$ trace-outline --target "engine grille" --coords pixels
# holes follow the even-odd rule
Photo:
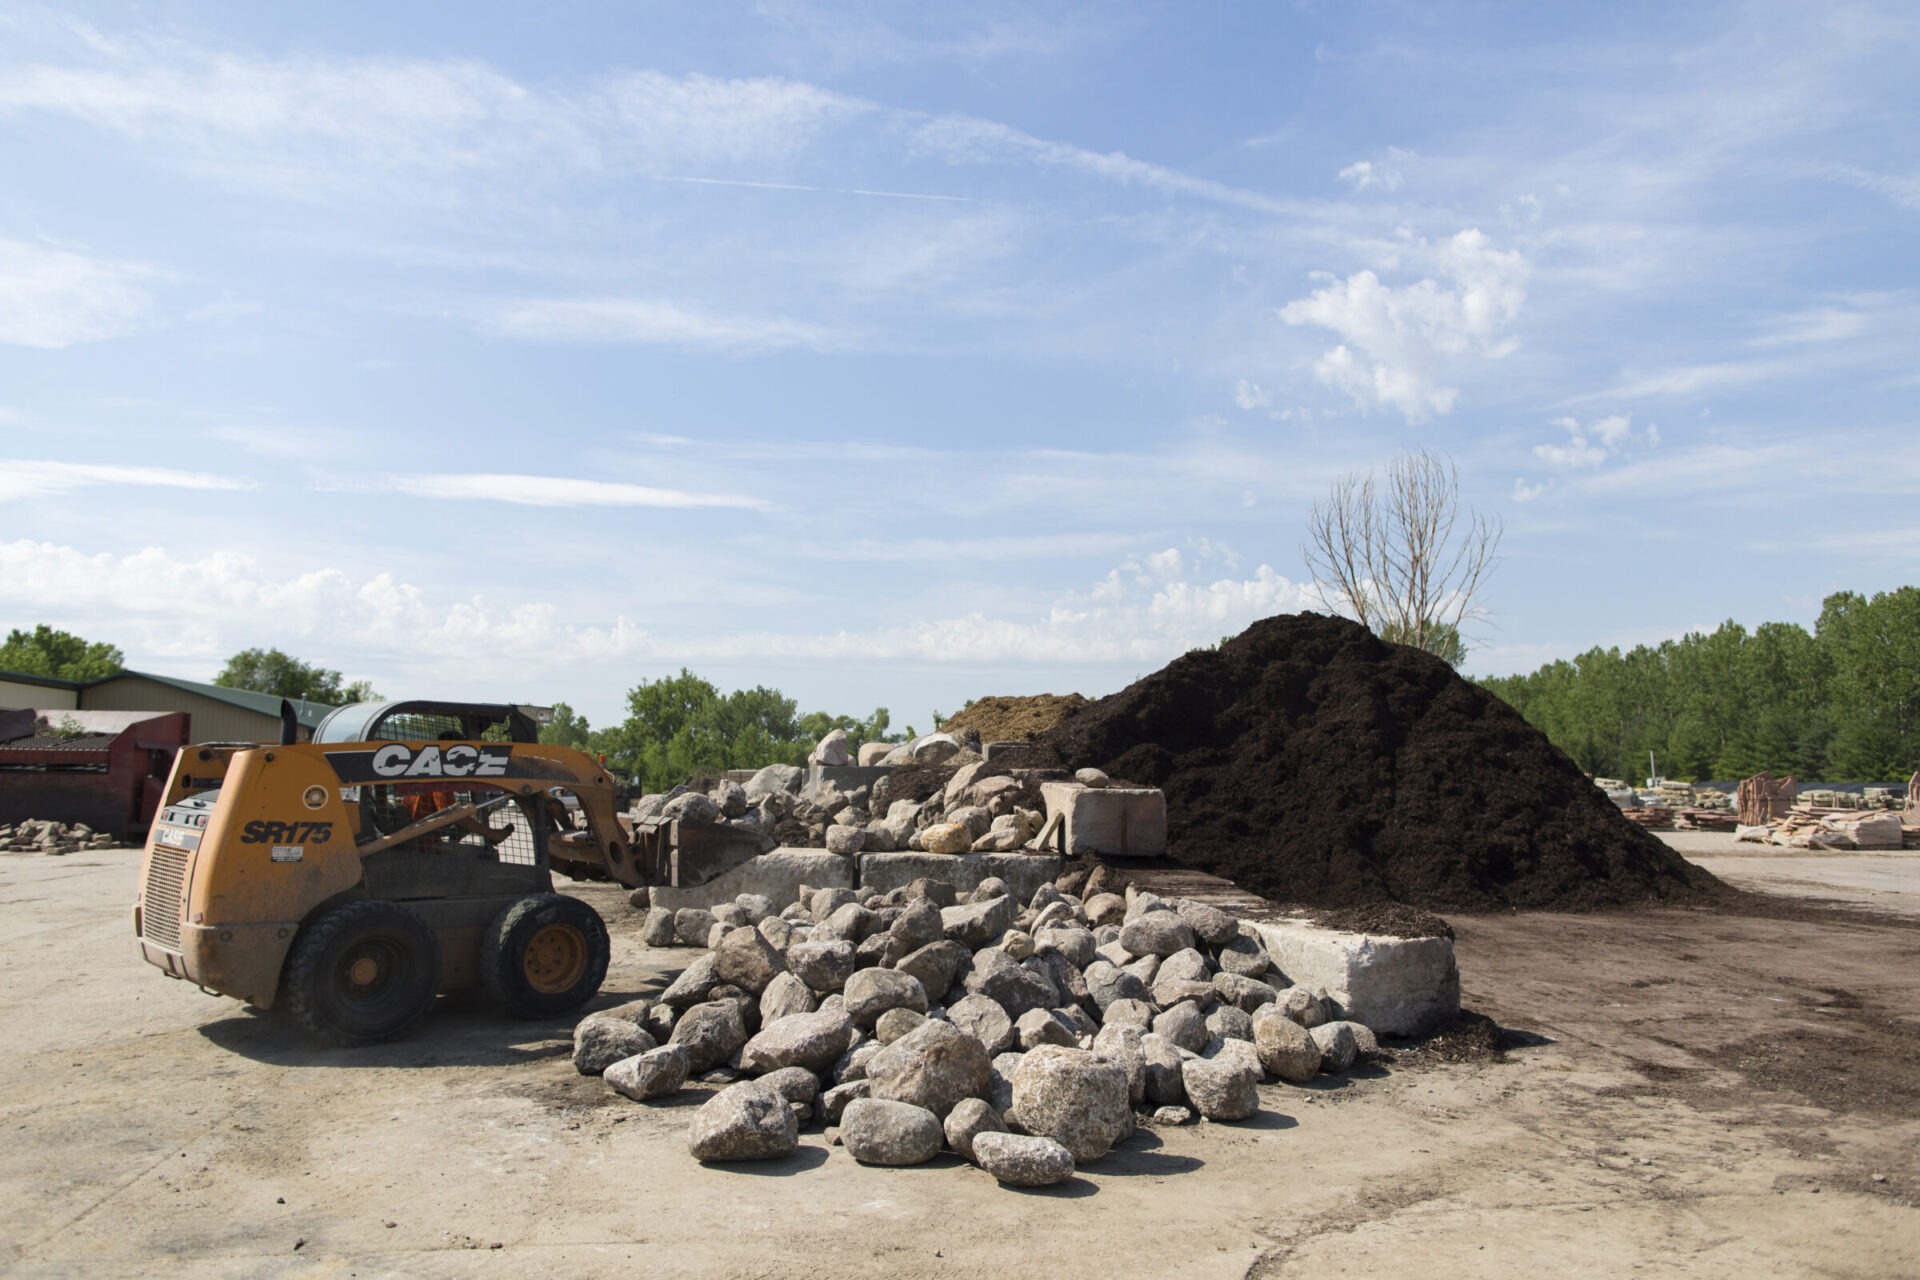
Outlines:
[[[187,852],[156,845],[150,851],[142,915],[142,932],[147,939],[169,950],[179,952],[181,916],[184,908],[182,900],[191,855]]]

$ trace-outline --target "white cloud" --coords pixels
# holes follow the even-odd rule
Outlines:
[[[252,488],[253,484],[202,471],[188,471],[157,467],[70,463],[24,459],[0,459],[0,501],[64,494],[83,487],[117,485],[205,490],[236,490]]]
[[[1404,179],[1397,162],[1413,156],[1413,152],[1389,147],[1386,159],[1377,164],[1369,160],[1359,160],[1340,170],[1336,176],[1338,180],[1350,184],[1356,193],[1375,188],[1388,192],[1397,191]]]
[[[1363,270],[1288,304],[1278,312],[1287,324],[1326,327],[1344,339],[1315,362],[1316,379],[1351,396],[1361,408],[1397,408],[1410,423],[1452,411],[1459,390],[1441,383],[1449,367],[1466,357],[1502,358],[1516,348],[1517,340],[1505,334],[1525,303],[1528,266],[1521,252],[1496,250],[1478,229],[1468,229],[1437,245],[1418,244],[1408,255],[1429,264],[1437,274],[1400,288],[1387,285],[1371,270]]]
[[[543,507],[645,507],[679,509],[706,508],[770,510],[773,504],[747,495],[698,493],[616,482],[521,474],[447,474],[390,476],[385,483],[397,491],[420,497],[449,500],[488,501]]]
[[[793,348],[827,350],[844,344],[844,338],[822,327],[782,317],[722,316],[658,299],[618,298],[524,299],[497,303],[481,311],[477,317],[481,329],[497,334],[540,341],[621,342],[743,350]]]
[[[1551,467],[1564,470],[1590,469],[1596,467],[1634,442],[1631,414],[1617,414],[1600,418],[1584,425],[1571,416],[1554,419],[1552,424],[1568,432],[1568,443],[1535,445],[1531,452]],[[1650,424],[1638,437],[1647,445],[1657,447],[1659,443],[1658,424]]]
[[[1235,402],[1240,409],[1250,411],[1270,407],[1272,403],[1270,394],[1257,383],[1241,378],[1235,388]]]
[[[1912,211],[1920,211],[1920,174],[1887,174],[1851,165],[1835,165],[1827,171],[1829,178],[1885,198],[1900,208]]]
[[[133,332],[145,322],[153,302],[144,284],[157,274],[148,268],[98,259],[68,250],[25,241],[0,239],[0,343],[47,349],[107,339]]]
[[[1515,477],[1512,494],[1514,501],[1521,503],[1531,502],[1541,496],[1552,487],[1552,480],[1539,484],[1530,484],[1522,478]]]

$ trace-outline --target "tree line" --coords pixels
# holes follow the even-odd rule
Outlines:
[[[1762,771],[1809,780],[1903,783],[1920,765],[1920,588],[1908,586],[1869,597],[1852,591],[1827,596],[1813,632],[1791,623],[1764,623],[1750,632],[1734,621],[1649,647],[1595,649],[1526,674],[1478,680],[1543,732],[1590,774],[1629,780],[1645,776],[1651,751],[1663,776],[1690,781],[1738,779]]]
[[[693,776],[780,763],[801,766],[816,743],[834,729],[844,729],[853,742],[905,740],[915,732],[891,733],[889,709],[880,706],[866,719],[817,711],[799,714],[797,701],[763,685],[722,694],[714,684],[682,668],[677,676],[641,682],[627,694],[628,717],[620,724],[596,730],[566,703],[556,703],[552,722],[541,727],[540,741],[579,748],[602,756],[613,774],[634,779],[641,792],[663,792]]]

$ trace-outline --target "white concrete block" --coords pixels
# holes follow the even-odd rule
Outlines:
[[[1064,826],[1065,853],[1069,856],[1098,853],[1110,856],[1156,857],[1165,855],[1167,847],[1167,824],[1165,796],[1158,788],[1088,788],[1078,782],[1043,782],[1041,792],[1048,816],[1061,815]]]
[[[1007,883],[1010,897],[1024,906],[1042,884],[1049,884],[1060,875],[1064,860],[1056,855],[971,853],[958,855],[900,852],[859,854],[858,883],[861,889],[871,888],[883,894],[922,878],[953,885],[958,893],[972,892],[984,878],[998,877]]]
[[[652,906],[674,910],[691,907],[708,907],[732,901],[742,893],[763,894],[772,900],[777,910],[798,901],[798,886],[854,888],[854,859],[818,849],[781,847],[752,859],[709,882],[689,888],[654,886],[649,891]]]
[[[1250,923],[1276,965],[1294,985],[1323,989],[1340,1007],[1341,1015],[1384,1034],[1418,1035],[1459,1010],[1460,984],[1452,940],[1438,937],[1406,939],[1333,931],[1303,921],[1285,920]]]

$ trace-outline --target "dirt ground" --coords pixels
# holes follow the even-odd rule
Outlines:
[[[475,1002],[446,1001],[411,1039],[368,1052],[315,1048],[279,1020],[171,981],[141,963],[128,935],[137,852],[0,856],[0,1272],[21,1276],[460,1276],[477,1274],[825,1277],[973,1275],[1283,1277],[1369,1272],[1452,1276],[1914,1276],[1920,1264],[1920,858],[1749,856],[1690,848],[1725,878],[1788,894],[1729,911],[1453,917],[1466,1002],[1507,1029],[1499,1058],[1447,1064],[1428,1052],[1308,1089],[1271,1085],[1251,1123],[1147,1130],[1058,1189],[1017,1193],[950,1159],[905,1171],[863,1168],[812,1129],[796,1158],[771,1164],[704,1168],[686,1155],[685,1126],[703,1091],[665,1105],[633,1105],[572,1071],[567,1022],[513,1023]],[[585,888],[616,929],[616,960],[601,1004],[655,991],[689,954],[645,950],[619,894]],[[1807,907],[1807,894],[1853,899],[1838,913]]]

